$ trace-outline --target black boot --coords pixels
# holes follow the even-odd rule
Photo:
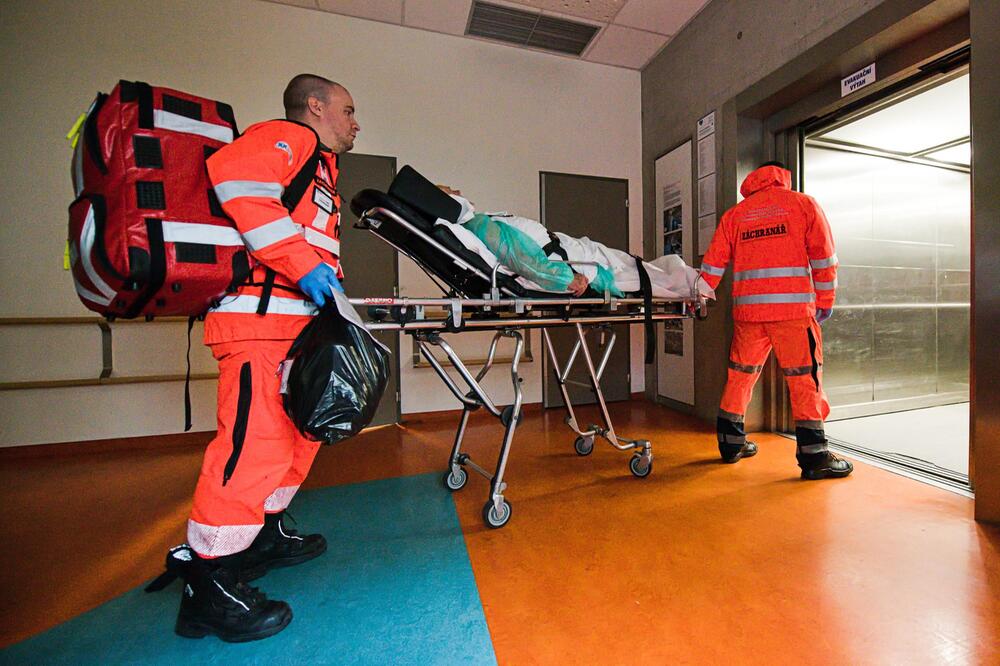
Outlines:
[[[740,459],[753,457],[758,451],[756,444],[747,440],[743,422],[734,420],[735,415],[731,418],[720,415],[717,419],[717,437],[719,450],[722,460],[726,463],[737,463]]]
[[[811,422],[796,422],[796,432],[797,450],[796,457],[801,470],[801,478],[811,480],[847,477],[853,470],[853,465],[848,461],[842,459],[829,452],[827,448],[827,441],[821,421]]]
[[[853,470],[853,463],[840,458],[828,451],[827,451],[819,454],[797,454],[797,460],[802,471],[801,478],[809,480],[818,480],[828,478],[840,478],[848,476]]]
[[[299,535],[297,531],[288,527],[285,521],[285,511],[273,514],[265,514],[265,524],[246,554],[242,569],[242,579],[246,581],[256,580],[266,574],[269,569],[296,565],[318,557],[326,551],[327,543],[324,537],[318,534],[306,535]]]
[[[268,600],[264,594],[239,580],[239,561],[244,553],[213,559],[201,559],[187,544],[173,548],[168,554],[166,564],[167,571],[146,588],[146,592],[159,591],[179,576],[184,582],[181,603],[175,627],[176,634],[189,638],[200,638],[213,633],[225,642],[245,642],[266,638],[283,630],[292,620],[291,608],[285,602]]]

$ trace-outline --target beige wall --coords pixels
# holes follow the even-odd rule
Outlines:
[[[640,88],[639,73],[485,43],[251,0],[173,0],[169,3],[31,1],[6,1],[0,8],[1,155],[0,176],[5,195],[0,205],[0,317],[83,315],[68,274],[61,269],[67,205],[71,198],[68,145],[62,136],[98,90],[108,90],[120,77],[164,85],[233,103],[240,126],[281,115],[280,92],[291,75],[308,70],[338,79],[354,93],[361,127],[357,152],[397,156],[400,165],[410,163],[433,178],[459,186],[482,208],[503,208],[538,216],[538,171],[545,170],[630,179],[632,247],[641,248]],[[7,445],[176,432],[180,427],[180,384],[0,393],[0,445]],[[406,412],[456,407],[430,372],[410,367],[408,339],[403,341],[402,384]],[[171,339],[171,327],[153,325],[144,341],[144,363],[182,373],[183,357],[147,342]],[[39,333],[39,348],[75,346],[89,358],[100,354],[88,332],[67,342],[65,333]],[[214,429],[212,381],[196,385],[196,430]],[[540,400],[540,362],[526,366],[526,400]],[[399,270],[405,293],[429,293],[411,265]],[[643,387],[639,335],[633,335],[633,388]],[[58,377],[67,366],[50,364],[42,354],[36,378]],[[116,344],[125,357],[137,342],[116,331]],[[199,349],[196,369],[211,369],[211,360]],[[9,327],[0,327],[4,348],[14,334]],[[90,415],[114,413],[115,419]],[[0,374],[0,382],[18,379]]]

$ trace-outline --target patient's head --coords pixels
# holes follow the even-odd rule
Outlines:
[[[437,184],[438,188],[460,203],[462,207],[458,222],[463,223],[469,221],[473,216],[475,212],[474,206],[474,202],[471,202],[463,196],[461,190],[455,189],[443,184]]]
[[[360,128],[354,117],[355,110],[353,99],[347,89],[335,82],[315,74],[298,74],[287,84],[283,97],[286,118],[307,124],[317,132],[322,143],[338,154],[346,152],[353,148],[355,138]]]

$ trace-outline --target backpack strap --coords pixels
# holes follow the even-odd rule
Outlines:
[[[281,198],[282,204],[290,214],[298,206],[315,176],[321,157],[320,140],[314,129],[303,123],[289,120],[283,122],[289,122],[309,128],[315,134],[316,142],[313,152],[300,169],[293,177],[289,185],[285,188]],[[256,314],[261,315],[266,314],[276,278],[276,273],[273,269],[267,268],[265,274],[263,288]]]

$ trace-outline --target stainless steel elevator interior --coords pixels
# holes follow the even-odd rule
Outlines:
[[[824,325],[824,381],[832,408],[827,428],[830,438],[901,461],[913,461],[958,479],[968,475],[968,436],[971,224],[969,78],[966,69],[929,83],[923,83],[803,136],[803,190],[818,200],[831,223],[840,262],[837,302],[833,318]]]

